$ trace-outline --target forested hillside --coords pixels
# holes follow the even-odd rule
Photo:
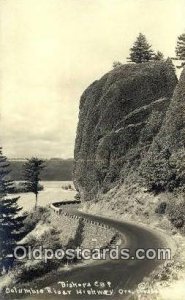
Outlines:
[[[72,181],[72,177],[73,159],[66,159],[54,158],[45,161],[45,168],[42,172],[41,177],[42,180],[59,181]],[[23,166],[25,161],[17,160],[10,160],[10,162],[11,176],[13,180],[24,180],[23,173]]]

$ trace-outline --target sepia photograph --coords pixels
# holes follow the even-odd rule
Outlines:
[[[177,300],[185,300],[185,20],[185,0],[0,0],[0,299],[7,300]]]

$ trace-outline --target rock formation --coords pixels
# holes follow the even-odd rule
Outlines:
[[[177,151],[181,148],[185,148],[185,69],[184,69],[181,74],[179,82],[176,87],[171,101],[164,120],[163,124],[159,133],[156,139],[159,145],[160,143],[161,148],[168,147],[172,153],[173,152]]]
[[[86,89],[81,98],[80,103],[79,120],[75,145],[74,182],[77,189],[80,193],[82,200],[88,201],[96,197],[98,192],[104,193],[121,181],[124,181],[130,173],[137,169],[141,161],[147,154],[148,150],[159,132],[169,106],[177,80],[173,68],[167,63],[161,61],[159,62],[151,62],[140,64],[127,64],[115,69],[104,75],[101,79],[96,81]],[[181,93],[180,89],[177,94]]]
[[[148,152],[140,167],[142,171],[143,178],[145,178],[149,189],[154,190],[158,192],[165,191],[171,192],[175,190],[184,188],[185,184],[185,68],[182,72],[179,82],[176,87],[171,101],[166,113],[163,123],[159,132],[152,143]]]

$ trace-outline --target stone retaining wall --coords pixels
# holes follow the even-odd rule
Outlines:
[[[104,247],[108,245],[117,233],[115,229],[97,221],[93,221],[88,219],[88,218],[73,214],[61,208],[55,206],[51,203],[50,207],[52,210],[52,221],[56,227],[61,228],[61,238],[66,246],[69,240],[75,238],[76,233],[79,228],[80,221],[82,225],[83,223],[83,228],[81,232],[81,236],[82,242],[79,246],[83,248],[90,248],[90,249],[99,247]]]

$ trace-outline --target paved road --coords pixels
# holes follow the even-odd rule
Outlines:
[[[108,260],[98,264],[94,264],[64,272],[59,273],[51,277],[44,286],[49,286],[53,289],[59,289],[58,281],[79,282],[77,283],[90,282],[92,286],[96,282],[111,282],[111,289],[114,293],[110,296],[101,296],[93,295],[89,296],[86,294],[77,296],[75,293],[70,296],[58,295],[53,295],[37,296],[26,298],[28,300],[43,300],[47,299],[51,300],[56,299],[66,299],[73,300],[78,299],[82,300],[93,299],[129,299],[128,295],[119,295],[120,290],[133,290],[143,279],[146,276],[158,265],[162,262],[161,261],[153,260],[148,260],[120,260],[112,261]],[[151,248],[157,249],[166,246],[163,240],[158,233],[153,232],[137,225],[125,222],[121,222],[103,217],[95,216],[76,211],[74,213],[94,221],[103,222],[103,223],[113,227],[125,236],[127,237],[127,245],[131,250],[131,254],[134,253],[137,248],[142,248],[146,249]]]

